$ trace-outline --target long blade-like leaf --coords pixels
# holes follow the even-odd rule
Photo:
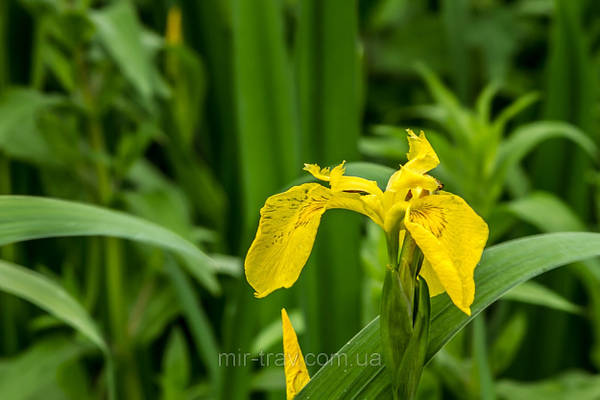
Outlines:
[[[217,291],[219,287],[214,275],[216,268],[210,258],[190,242],[175,233],[160,226],[124,213],[94,206],[68,201],[26,196],[0,196],[0,246],[21,241],[42,238],[76,236],[110,236],[128,239],[153,245],[176,252],[187,260],[186,265],[192,274],[196,277],[212,291]]]
[[[567,123],[556,121],[541,121],[524,125],[515,130],[501,146],[496,164],[496,173],[501,176],[507,172],[510,168],[516,164],[532,150],[543,141],[553,138],[563,138],[571,140],[579,146],[593,158],[597,158],[598,149],[592,140],[587,137],[586,134],[576,127]]]
[[[560,266],[600,255],[600,233],[569,232],[538,235],[515,240],[494,246],[486,250],[480,264],[475,272],[476,296],[472,308],[472,315],[468,316],[453,306],[447,295],[441,295],[432,299],[432,319],[430,327],[430,338],[427,359],[431,359],[452,337],[479,313],[515,286],[549,270]],[[296,399],[320,398],[335,399],[346,399],[350,392],[356,398],[361,398],[361,393],[384,393],[389,390],[389,377],[386,373],[380,356],[379,319],[376,318],[343,347],[314,377]]]
[[[14,295],[33,303],[70,325],[89,339],[107,354],[108,348],[101,334],[93,321],[81,305],[60,286],[42,275],[36,272],[20,266],[0,260],[0,290]]]

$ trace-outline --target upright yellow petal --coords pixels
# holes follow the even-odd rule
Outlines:
[[[328,202],[332,195],[331,190],[317,183],[309,183],[293,187],[286,192],[269,197],[260,212],[261,216],[256,236],[248,252],[245,262],[245,271],[247,280],[254,289],[256,297],[263,297],[275,290],[282,287],[290,287],[297,279],[311,252],[322,214],[326,211]]]
[[[488,225],[468,205],[464,200],[457,196],[450,194],[439,194],[412,200],[405,218],[405,225],[424,255],[431,268],[423,270],[423,275],[431,278],[431,271],[435,274],[455,305],[470,316],[470,307],[474,298],[475,286],[473,278],[474,269],[479,261],[488,236]]]
[[[386,191],[399,192],[406,191],[409,189],[418,188],[425,189],[431,192],[437,190],[440,184],[435,178],[429,175],[416,172],[413,170],[403,166],[391,176],[388,182]]]
[[[292,400],[299,391],[309,382],[310,378],[308,372],[295,332],[285,309],[281,309],[282,319],[283,338],[284,358],[285,362],[284,367],[286,382],[286,395],[287,400]]]
[[[438,157],[434,150],[426,138],[424,133],[422,130],[419,136],[416,136],[412,130],[407,130],[408,134],[409,148],[409,153],[407,154],[408,162],[403,166],[418,173],[423,174],[435,168],[440,162]]]

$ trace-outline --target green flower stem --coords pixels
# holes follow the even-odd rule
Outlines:
[[[30,83],[34,89],[41,90],[44,85],[45,78],[44,59],[45,39],[48,22],[44,16],[37,16],[35,22],[33,45],[33,50]]]
[[[391,373],[394,399],[414,399],[425,360],[428,338],[430,311],[429,293],[426,283],[422,280],[417,281],[417,276],[422,260],[422,255],[411,235],[406,232],[399,258],[398,253],[399,242],[397,234],[388,234],[388,250],[390,258],[390,263],[386,272],[382,294],[380,326],[383,356],[387,366]]]
[[[474,359],[475,363],[473,371],[474,384],[479,388],[475,392],[477,398],[484,400],[495,400],[495,395],[492,372],[490,369],[487,352],[486,337],[486,326],[484,313],[483,313],[474,319],[472,324],[473,342],[472,341]]]
[[[7,355],[12,355],[17,351],[19,342],[19,337],[17,329],[16,316],[16,308],[18,305],[14,296],[2,293],[0,296],[0,308],[2,311],[2,345],[3,353]],[[0,194],[11,194],[11,189],[10,160],[4,154],[0,153]],[[0,257],[5,260],[12,261],[15,256],[15,246],[10,244],[0,247]]]
[[[109,398],[114,399],[117,392],[116,374],[123,374],[124,388],[127,398],[133,400],[142,398],[143,394],[134,357],[129,348],[130,344],[126,324],[126,310],[128,309],[124,296],[122,252],[120,240],[113,238],[106,238],[92,244],[90,248],[90,255],[97,258],[90,263],[98,267],[103,259],[106,270],[106,289],[110,329],[118,356],[116,366],[109,354],[110,361],[107,365],[107,382]],[[96,94],[90,84],[89,70],[85,59],[84,50],[80,48],[76,53],[75,62],[78,69],[79,82],[87,113],[88,125],[88,138],[90,145],[97,156],[94,166],[97,180],[96,193],[98,203],[103,206],[109,207],[113,198],[113,192],[111,172],[102,157],[106,152],[104,133],[100,111],[97,103]],[[86,301],[93,306],[98,288],[95,282],[89,282],[91,291]],[[104,258],[96,246],[104,244]]]

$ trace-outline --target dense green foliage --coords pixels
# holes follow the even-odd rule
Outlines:
[[[280,308],[288,308],[304,353],[331,355],[343,347],[344,354],[372,356],[380,349],[377,319],[386,261],[385,238],[375,225],[356,214],[336,210],[325,215],[310,260],[296,286],[256,300],[243,275],[243,258],[256,229],[260,208],[268,196],[307,178],[301,169],[303,162],[331,165],[348,160],[347,173],[376,180],[381,187],[406,156],[405,128],[425,130],[442,163],[432,174],[471,205],[490,224],[490,242],[476,275],[477,290],[472,318],[460,313],[443,294],[432,300],[428,361],[418,390],[421,399],[597,399],[600,395],[600,273],[598,233],[548,233],[598,230],[598,159],[599,128],[600,3],[593,0],[155,0],[0,0],[0,399],[211,399],[284,398],[283,368],[264,354],[281,352]],[[336,366],[334,359],[316,374],[328,356],[308,365],[313,380],[298,398],[389,398],[389,380],[379,358],[367,367]],[[232,353],[241,364],[225,365]]]

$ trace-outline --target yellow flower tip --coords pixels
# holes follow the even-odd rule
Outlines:
[[[174,6],[169,9],[167,17],[166,31],[165,38],[167,43],[171,45],[177,45],[183,42],[182,34],[182,17],[181,10],[178,6]]]
[[[345,168],[344,166],[346,161],[343,161],[342,163],[336,166],[332,170],[328,167],[322,168],[317,164],[311,164],[305,163],[303,169],[311,174],[316,178],[320,180],[329,182],[333,179],[334,180],[338,179],[343,176],[345,172]]]
[[[408,128],[406,130],[407,134],[408,132],[409,137],[413,138],[417,138],[417,136],[412,129]],[[422,130],[421,132],[423,132]]]
[[[320,180],[327,181],[331,180],[330,179],[330,168],[326,167],[327,168],[322,168],[317,164],[311,164],[305,163],[303,169],[311,174],[316,178]]]
[[[308,372],[297,338],[296,332],[295,332],[285,308],[281,310],[283,337],[284,359],[284,367],[286,383],[286,396],[287,400],[293,399],[296,395],[309,382],[310,378]]]
[[[420,134],[418,137],[412,130],[408,129],[408,133],[409,151],[407,155],[408,162],[404,166],[413,170],[416,172],[423,174],[435,168],[440,162],[438,157],[431,145],[427,139],[424,132],[420,130]]]
[[[470,307],[466,307],[462,306],[464,307],[460,307],[458,308],[468,316],[471,316],[471,311]]]

